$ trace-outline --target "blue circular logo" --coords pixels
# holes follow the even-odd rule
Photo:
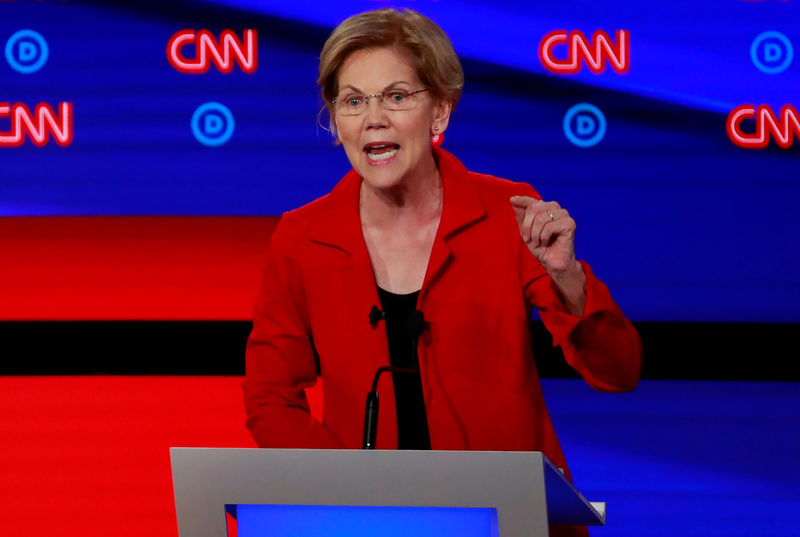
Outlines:
[[[568,140],[575,145],[579,147],[590,147],[596,145],[604,138],[606,131],[606,120],[604,115],[601,110],[592,104],[584,103],[580,103],[571,107],[567,112],[563,121],[563,130]]]
[[[47,61],[49,54],[49,49],[46,41],[42,35],[32,30],[20,30],[13,34],[8,40],[5,47],[5,56],[7,61],[12,68],[18,72],[24,74],[31,74],[41,69]]]
[[[197,140],[204,145],[212,147],[223,145],[232,137],[235,127],[234,118],[231,112],[225,105],[214,102],[210,102],[202,105],[193,113],[191,121],[192,132]]]
[[[788,68],[793,59],[793,48],[791,43],[785,35],[775,31],[767,31],[758,35],[754,40],[750,49],[750,56],[755,66],[761,71],[768,74],[776,74],[782,72]]]

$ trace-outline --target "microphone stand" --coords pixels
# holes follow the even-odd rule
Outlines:
[[[367,396],[366,401],[362,445],[362,449],[375,449],[376,443],[379,403],[377,388],[379,380],[381,374],[385,372],[409,374],[414,374],[419,372],[418,361],[418,340],[425,327],[424,317],[421,311],[417,310],[412,315],[410,321],[410,327],[413,334],[412,341],[412,347],[413,355],[417,360],[417,366],[409,368],[386,366],[382,366],[376,371],[370,391]],[[373,305],[373,313],[371,313],[371,323],[374,312],[377,308]]]

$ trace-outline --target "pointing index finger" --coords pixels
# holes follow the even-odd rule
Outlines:
[[[542,201],[536,198],[528,196],[517,195],[510,198],[510,203],[516,207],[525,208],[532,204],[541,203]]]

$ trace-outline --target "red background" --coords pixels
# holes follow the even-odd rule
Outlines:
[[[276,217],[0,217],[0,320],[249,320],[258,288],[269,237],[277,222]]]
[[[245,427],[239,377],[74,376],[54,377],[0,377],[0,536],[177,536],[168,447],[255,447]],[[0,320],[247,320],[256,294],[268,241],[277,219],[270,217],[111,217],[0,218]],[[315,413],[322,412],[314,399]]]

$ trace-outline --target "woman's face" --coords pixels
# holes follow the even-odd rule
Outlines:
[[[377,97],[370,98],[366,110],[359,115],[349,116],[336,113],[334,118],[339,138],[353,167],[370,187],[382,189],[408,184],[415,179],[435,171],[430,138],[434,132],[443,133],[448,124],[450,104],[442,102],[437,103],[428,90],[412,96],[416,99],[416,107],[406,110],[386,110]],[[424,89],[406,56],[391,48],[372,48],[359,50],[347,57],[338,71],[338,99],[352,94],[363,95],[380,94],[386,90],[401,89],[410,92]]]

